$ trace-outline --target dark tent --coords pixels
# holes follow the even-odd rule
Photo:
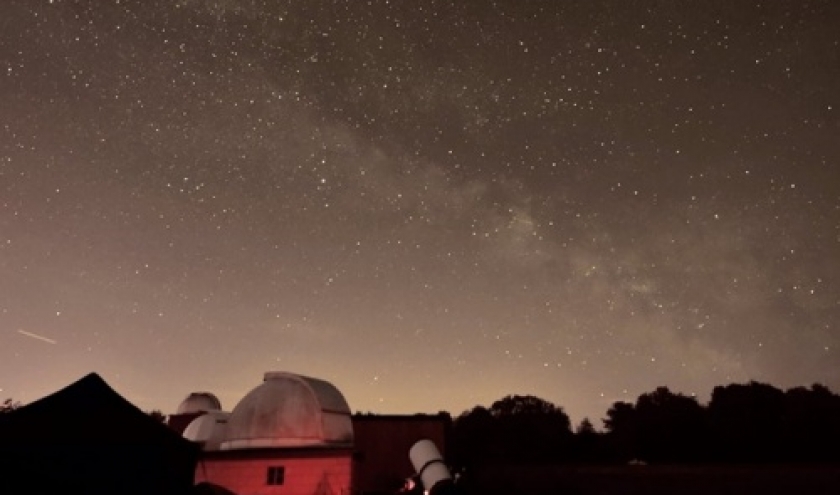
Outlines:
[[[130,403],[112,389],[97,374],[90,374],[61,390],[12,412],[0,415],[0,491],[4,494],[53,494],[65,493],[99,495],[184,495],[192,489],[198,448]]]

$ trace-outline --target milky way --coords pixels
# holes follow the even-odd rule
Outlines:
[[[783,388],[819,382],[840,391],[840,3],[834,1],[500,1],[4,0],[0,12],[0,397],[32,402],[93,370],[140,407],[171,412],[191,390],[213,390],[228,409],[270,370],[285,370],[327,379],[344,392],[353,410],[392,413],[460,411],[512,394],[533,394],[562,406],[576,421],[587,415],[598,424],[612,402],[632,399],[661,385],[706,400],[713,386],[757,379]]]

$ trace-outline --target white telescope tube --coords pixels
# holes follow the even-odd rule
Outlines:
[[[434,491],[435,486],[444,481],[450,481],[442,486],[451,484],[451,476],[446,466],[442,457],[434,443],[428,439],[423,439],[415,443],[409,450],[409,457],[414,468],[420,477],[423,485],[430,493]]]

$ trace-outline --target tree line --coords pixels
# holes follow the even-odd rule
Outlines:
[[[635,402],[615,402],[607,411],[600,432],[587,417],[573,429],[570,419],[561,406],[531,395],[509,395],[495,402],[489,407],[477,406],[454,418],[448,456],[456,468],[497,463],[532,464],[564,462],[601,463],[813,463],[840,461],[840,396],[820,384],[781,390],[766,383],[753,382],[714,387],[709,404],[702,405],[693,397],[671,392],[666,386],[638,396]],[[19,402],[7,399],[0,406],[0,413],[10,412],[22,406]],[[165,417],[158,411],[150,411],[150,415],[158,421]]]
[[[561,407],[534,396],[510,395],[495,402],[489,407],[477,406],[455,418],[450,449],[454,464],[461,467],[497,463],[520,463],[524,464],[566,462],[595,463],[801,463],[840,462],[840,396],[820,384],[783,391],[770,385],[753,381],[745,384],[733,384],[715,387],[708,405],[702,405],[694,397],[672,392],[665,386],[639,396],[634,403],[617,401],[609,408],[603,421],[604,431],[598,431],[588,418],[572,429],[570,420]]]

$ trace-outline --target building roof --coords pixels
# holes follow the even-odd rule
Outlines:
[[[208,392],[192,392],[181,403],[178,408],[176,414],[191,414],[201,412],[213,411],[222,409],[219,399],[213,394]]]
[[[205,450],[217,450],[222,442],[226,439],[227,424],[230,413],[221,411],[210,411],[193,419],[183,431],[183,437],[193,442],[200,443]]]
[[[345,399],[335,386],[323,380],[285,372],[267,372],[264,377],[263,383],[254,388],[236,405],[228,419],[225,441],[221,442],[221,450],[272,447],[346,447],[353,444],[353,430],[350,410]]]

